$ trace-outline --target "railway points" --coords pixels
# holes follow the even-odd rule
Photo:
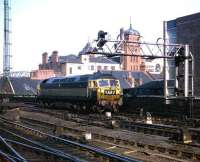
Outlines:
[[[83,153],[79,152],[78,150],[74,151],[74,152],[78,158],[79,155],[82,158],[86,158],[86,161],[99,161],[99,157],[101,160],[102,158],[106,160],[107,159],[121,161],[139,161],[137,160],[131,159],[127,157],[106,151],[102,149],[95,147],[89,146],[68,140],[49,134],[45,133],[42,132],[26,126],[24,126],[18,123],[14,123],[6,119],[2,118],[1,117],[1,122],[2,120],[4,125],[5,124],[8,130],[8,125],[13,125],[9,128],[13,129],[12,126],[14,125],[17,129],[22,131],[21,133],[24,131],[25,134],[31,135],[38,138],[41,138],[40,142],[44,142],[44,138],[47,138],[48,141],[47,141],[46,145],[51,145],[51,142],[54,147],[56,147],[55,146],[60,148],[61,142],[64,146],[66,145],[63,149],[65,148],[65,152],[67,149],[68,151],[67,146],[68,145],[70,145],[70,150],[72,150],[72,147],[77,147],[81,150],[83,151],[84,149],[86,152],[87,156]],[[56,153],[60,155],[66,155],[57,150]],[[92,157],[91,158],[89,154],[93,154],[98,154],[97,158],[96,156],[95,158],[94,155],[92,155]],[[4,130],[4,131],[13,135],[14,133]],[[15,134],[19,139],[19,137],[24,139],[24,137],[20,137],[20,136]],[[58,142],[58,146],[56,146],[56,142]],[[71,151],[70,154],[73,154],[73,151]],[[73,160],[76,161],[78,161],[78,159]]]
[[[70,139],[81,142],[87,143],[98,146],[100,145],[105,149],[126,155],[127,156],[134,157],[134,156],[141,160],[146,159],[143,157],[149,156],[153,159],[162,159],[170,161],[170,159],[176,161],[184,161],[185,158],[189,161],[198,160],[199,156],[199,148],[198,144],[186,144],[170,140],[170,134],[161,133],[162,131],[166,131],[172,132],[176,130],[176,126],[169,126],[149,124],[145,129],[145,124],[137,123],[132,122],[128,124],[126,121],[124,126],[131,125],[139,128],[137,132],[135,129],[130,129],[118,128],[114,129],[108,128],[105,123],[107,117],[102,114],[91,114],[88,116],[85,114],[75,114],[68,112],[68,116],[66,119],[63,114],[64,110],[57,110],[39,109],[31,107],[28,110],[27,106],[20,111],[20,122],[27,126],[58,135],[62,137]],[[91,132],[92,139],[88,141],[85,141],[84,136],[85,132]],[[116,115],[116,119],[119,118],[119,115]],[[111,118],[115,118],[114,113]],[[160,132],[158,133],[153,133],[153,136],[151,132]],[[87,117],[92,118],[89,121]],[[61,128],[61,132],[57,130]],[[139,130],[143,128],[143,131]],[[157,129],[154,131],[151,129]],[[55,133],[55,130],[59,132]],[[153,143],[149,142],[152,141]]]

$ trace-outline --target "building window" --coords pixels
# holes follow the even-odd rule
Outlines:
[[[72,67],[70,67],[69,72],[71,75],[72,73]]]
[[[115,70],[115,66],[111,66],[111,70]]]
[[[94,70],[94,65],[91,65],[91,70]]]
[[[81,70],[81,66],[78,66],[78,70]]]
[[[97,70],[101,70],[101,66],[97,66]]]
[[[108,70],[108,66],[104,66],[104,70]]]

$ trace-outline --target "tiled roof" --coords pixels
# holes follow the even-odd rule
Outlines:
[[[59,58],[59,62],[64,63],[80,63],[81,65],[81,61],[79,57],[75,55],[71,54],[70,55],[64,56],[60,56]]]
[[[59,58],[59,62],[64,63],[77,63],[81,64],[82,63],[80,57],[81,56],[77,56],[72,54],[70,55],[64,56],[60,56]],[[108,58],[103,56],[98,56],[100,57],[90,57],[89,60],[90,62],[95,63],[103,63],[107,64],[105,63],[110,64],[118,64],[118,63]]]
[[[40,80],[32,80],[29,78],[24,77],[20,78],[12,78],[11,76],[10,81],[11,83],[15,92],[15,94],[20,95],[32,95],[37,94],[37,86],[40,82]],[[2,77],[0,80],[0,88],[2,84]]]
[[[98,57],[90,57],[90,62],[103,63],[114,64],[118,64],[118,63],[106,57],[100,56]]]
[[[79,53],[79,55],[85,54],[90,51],[90,52],[93,51],[94,51],[94,49],[89,41]]]

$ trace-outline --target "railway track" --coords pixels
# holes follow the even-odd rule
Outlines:
[[[18,141],[11,139],[13,140],[7,140],[8,142],[13,143],[16,145],[23,144],[23,147],[26,147],[24,143],[20,142],[19,143],[19,138],[25,140],[27,138],[25,138],[21,135],[15,134],[11,131],[8,131],[9,126],[11,130],[21,130],[20,134],[24,134],[28,135],[29,138],[34,136],[34,139],[38,139],[36,140],[39,141],[39,144],[33,141],[35,140],[32,139],[28,141],[30,142],[38,145],[37,150],[39,146],[41,152],[41,148],[49,151],[52,153],[56,153],[57,156],[66,155],[67,150],[69,151],[69,155],[74,154],[72,158],[76,157],[76,160],[72,159],[69,161],[79,161],[78,159],[80,159],[80,161],[118,161],[134,162],[139,161],[134,159],[133,159],[104,150],[97,147],[93,147],[85,144],[81,144],[76,142],[64,139],[50,134],[44,133],[40,131],[34,129],[8,120],[3,118],[1,118],[1,125],[6,126],[6,130],[3,131],[7,133],[6,136],[8,136],[8,134],[13,134],[11,135],[16,137],[14,138],[18,138]],[[15,129],[13,127],[14,125]],[[3,132],[2,130],[1,133]]]
[[[81,162],[84,161],[75,157],[60,151],[56,149],[29,139],[22,136],[14,133],[10,130],[1,128],[1,135],[3,135],[5,137],[3,138],[7,146],[13,153],[8,155],[16,158],[13,158],[17,161],[55,161],[55,158],[57,162],[72,161],[77,161]],[[18,152],[16,151],[14,150],[18,150]],[[3,150],[8,150],[6,149],[5,149]]]
[[[139,134],[124,130],[124,131],[107,130],[102,128],[95,127],[93,128],[88,125],[82,126],[84,125],[76,124],[63,124],[67,121],[62,120],[62,129],[68,133],[63,133],[63,135],[69,138],[72,134],[76,136],[80,137],[81,136],[89,130],[92,134],[93,139],[100,141],[109,142],[115,144],[113,145],[118,145],[125,146],[133,148],[137,150],[144,150],[145,154],[149,154],[149,152],[153,152],[152,154],[158,153],[167,156],[180,159],[187,159],[187,161],[192,160],[200,160],[200,154],[199,147],[186,144],[179,143],[175,143],[171,141],[168,141],[168,138],[164,137],[160,137],[149,135],[144,135],[140,133]],[[31,123],[35,123],[39,125],[44,125],[53,129],[58,122],[54,121],[54,122],[49,121],[45,121],[48,119],[42,118],[44,119],[39,121],[34,119],[34,116],[33,118],[25,119],[25,121]],[[130,138],[123,138],[128,135],[131,136],[134,136]],[[157,140],[156,138],[160,139],[161,140]],[[68,134],[71,134],[69,137]],[[173,161],[177,161],[179,160],[175,160]],[[35,115],[38,116],[38,114]],[[22,121],[24,120],[23,118]]]
[[[28,111],[39,112],[47,114],[52,115],[61,119],[73,121],[85,125],[91,125],[104,127],[108,128],[112,128],[116,125],[118,128],[127,130],[135,132],[141,132],[146,134],[157,135],[166,137],[170,137],[171,139],[178,140],[178,139],[181,135],[182,128],[183,129],[187,129],[188,133],[190,134],[191,138],[196,144],[196,145],[200,145],[200,129],[198,128],[190,128],[187,126],[185,127],[184,125],[180,126],[180,121],[176,126],[174,121],[173,123],[172,121],[173,125],[159,124],[145,124],[144,119],[140,119],[140,121],[137,120],[137,116],[133,115],[128,117],[124,116],[115,115],[110,119],[104,116],[106,115],[96,114],[85,115],[83,114],[74,114],[64,110],[60,110],[54,111],[56,110],[42,109],[36,108],[34,109],[25,109],[25,111]],[[113,125],[111,124],[113,120],[117,124]],[[169,120],[165,120],[165,122],[169,122]]]
[[[192,151],[199,149],[199,145],[194,144],[190,145],[187,145],[179,143],[172,143],[174,146],[174,148],[169,148],[162,146],[147,143],[143,141],[124,139],[119,137],[115,137],[108,135],[103,134],[96,132],[92,132],[92,137],[96,139],[96,141],[103,141],[107,143],[112,143],[113,145],[107,148],[119,148],[118,145],[122,147],[122,145],[129,147],[134,148],[134,150],[124,151],[125,152],[137,152],[137,153],[141,152],[146,155],[156,156],[156,151],[159,157],[164,156],[166,160],[171,158],[174,161],[185,161],[182,159],[195,160],[200,160],[200,153],[197,151]],[[63,126],[63,130],[68,132],[72,134],[76,136],[74,140],[78,135],[79,137],[87,131],[80,128],[82,126],[90,126],[88,125],[94,126],[107,127],[109,126],[108,122],[109,120],[103,115],[99,115],[93,114],[88,116],[83,114],[77,114],[69,113],[68,111],[58,110],[41,109],[36,106],[32,106],[28,111],[26,104],[23,109],[27,111],[40,113],[44,114],[48,114],[52,116],[57,117],[61,119],[65,119],[79,123],[80,126],[79,128],[74,127],[67,126]],[[152,134],[166,137],[170,137],[177,136],[179,132],[177,130],[180,123],[172,120],[173,125],[152,124],[150,125],[139,122],[135,122],[138,120],[134,116],[128,115],[130,116],[121,116],[117,114],[113,116],[113,120],[117,121],[120,127],[125,130],[120,131],[125,132],[131,133],[128,131],[137,132],[141,132],[146,134],[153,135]],[[27,124],[27,125],[31,125],[35,127],[43,126],[42,130],[51,128],[52,130],[58,123],[53,123],[42,120],[31,119],[21,117],[21,121]],[[192,139],[198,142],[200,137],[199,130],[195,128],[190,128],[190,133],[192,133]],[[168,120],[164,122],[169,122]]]
[[[24,100],[30,100],[28,99],[32,97],[25,97],[25,99],[23,99],[23,95],[21,98],[17,97],[17,101],[19,102],[13,102],[5,103],[1,104],[1,108],[2,107],[10,109],[20,107],[23,109],[26,109],[26,111],[37,111],[43,113],[47,113],[60,117],[64,118],[64,114],[65,112],[68,114],[72,114],[74,113],[67,110],[63,110],[62,107],[62,106],[55,109],[51,108],[47,108],[41,107],[40,106],[36,101],[36,100],[33,96],[34,100],[33,101],[25,102],[21,102]],[[153,122],[159,124],[176,126],[178,127],[183,125],[183,124],[189,127],[200,127],[200,118],[193,118],[181,119],[165,117],[156,116],[152,116],[152,120],[155,121]],[[138,112],[130,114],[130,113],[121,112],[113,115],[113,119],[119,120],[134,121],[138,119],[143,120],[145,120],[145,116],[143,113],[143,117],[138,117],[140,116]],[[94,120],[100,119],[103,120],[105,119],[104,115],[100,114],[95,114],[94,116],[90,115],[90,119],[91,118]],[[77,114],[77,112],[75,112],[76,116],[79,118],[83,118],[83,114]]]

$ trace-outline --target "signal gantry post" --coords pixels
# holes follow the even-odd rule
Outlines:
[[[162,43],[156,42],[157,43],[152,43],[141,41],[127,41],[123,39],[117,40],[105,40],[105,36],[104,38],[98,37],[98,40],[92,41],[93,48],[86,52],[85,54],[103,55],[107,57],[120,57],[129,56],[140,57],[143,59],[156,59],[163,58],[164,64],[163,71],[164,69],[164,96],[166,100],[170,98],[189,97],[193,97],[193,62],[193,58],[188,45],[180,44],[167,44],[165,39]],[[130,46],[135,46],[140,47],[141,55],[136,54],[134,48],[129,48],[130,53],[126,53],[122,51],[122,47],[126,45],[127,47],[127,43]],[[167,84],[169,80],[174,80],[174,86],[170,88]],[[103,39],[103,46],[99,47],[97,44],[102,41],[100,40]]]

